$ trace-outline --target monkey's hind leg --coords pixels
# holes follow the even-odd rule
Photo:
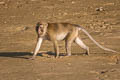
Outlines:
[[[86,54],[89,55],[89,47],[84,44],[82,40],[78,37],[75,39],[75,41],[78,45],[84,49],[88,50],[87,51]]]
[[[70,41],[66,41],[65,44],[67,56],[71,56],[71,46],[72,42]]]

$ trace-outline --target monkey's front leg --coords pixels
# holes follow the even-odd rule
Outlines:
[[[59,56],[59,49],[57,41],[54,41],[53,44],[54,44],[55,56],[57,59]]]
[[[43,39],[44,38],[38,38],[37,43],[35,48],[34,53],[31,59],[35,59],[36,56],[41,46]]]

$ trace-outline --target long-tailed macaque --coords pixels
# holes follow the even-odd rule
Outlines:
[[[82,27],[76,24],[64,23],[50,23],[42,22],[38,22],[36,26],[36,31],[38,36],[37,41],[37,42],[34,52],[32,59],[34,59],[38,52],[41,46],[43,40],[49,40],[53,42],[54,48],[56,54],[55,57],[58,58],[59,56],[59,52],[58,41],[65,40],[65,47],[67,55],[67,56],[71,56],[71,45],[74,41],[76,43],[81,47],[86,50],[86,54],[89,55],[89,47],[84,44],[82,40],[78,37],[78,32],[81,30],[94,42],[97,46],[107,51],[117,52],[111,49],[106,48],[102,46],[92,38],[92,36]]]

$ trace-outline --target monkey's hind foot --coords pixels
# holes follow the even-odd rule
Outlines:
[[[90,55],[86,50],[85,55],[89,55],[88,56]]]
[[[88,49],[85,53],[85,55],[90,55],[90,53]]]
[[[61,58],[60,57],[59,55],[55,55],[56,60],[57,58]]]
[[[87,50],[85,54],[88,55],[90,55],[89,48],[88,46],[87,49]]]
[[[70,57],[71,55],[72,54],[67,54],[66,57]]]
[[[31,58],[28,59],[30,60],[35,60],[35,57],[31,57]]]

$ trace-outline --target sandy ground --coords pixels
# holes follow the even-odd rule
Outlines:
[[[61,55],[60,53],[61,58],[55,59],[54,56],[54,51],[52,43],[48,41],[44,41],[40,50],[41,55],[39,53],[35,60],[31,60],[27,59],[32,56],[31,53],[33,50],[35,46],[37,36],[36,35],[35,30],[35,26],[38,21],[43,20],[49,22],[67,22],[72,23],[79,24],[85,28],[94,38],[97,41],[102,45],[108,48],[110,48],[120,52],[120,0],[0,0],[0,80],[120,80],[120,62],[119,64],[120,58],[120,53],[114,53],[105,51],[96,46],[86,35],[82,32],[79,33],[81,38],[90,48],[90,54],[92,55],[88,56],[84,55],[85,51],[85,50],[81,49],[79,46],[74,43],[72,45],[72,56],[70,57],[65,57],[64,43],[63,41],[59,42],[60,51]]]

